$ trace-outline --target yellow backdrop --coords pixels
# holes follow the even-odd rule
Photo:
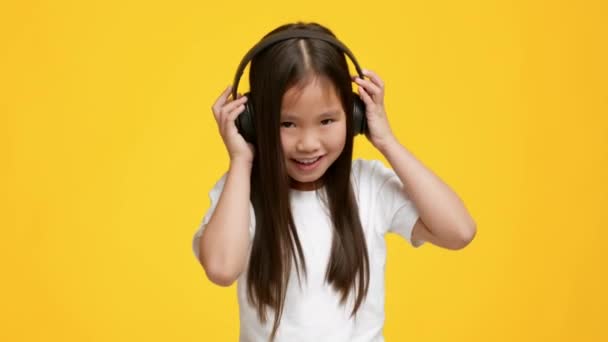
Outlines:
[[[273,27],[293,20],[316,21],[329,26],[352,49],[362,66],[377,71],[386,82],[386,107],[393,128],[403,144],[461,195],[478,224],[477,238],[466,249],[455,252],[428,245],[415,250],[399,237],[388,237],[386,340],[391,341],[606,341],[607,287],[608,121],[607,6],[605,1],[342,1],[277,1],[173,1],[162,4],[148,1],[16,1],[0,4],[0,98],[2,157],[0,341],[237,341],[238,331],[237,287],[222,288],[209,283],[191,251],[191,238],[209,204],[208,191],[229,163],[209,106],[232,79],[234,70],[246,50]],[[383,159],[364,138],[357,138],[355,157]]]

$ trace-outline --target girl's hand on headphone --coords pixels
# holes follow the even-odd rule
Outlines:
[[[235,123],[237,116],[243,112],[245,108],[245,103],[248,97],[240,96],[235,100],[229,98],[231,92],[232,86],[228,86],[222,93],[212,106],[212,110],[221,136],[229,154],[231,161],[240,160],[247,162],[252,163],[254,155],[254,149],[252,144],[247,143],[243,136],[239,133]]]
[[[370,79],[362,79],[358,76],[353,76],[354,81],[358,84],[359,95],[366,106],[366,118],[369,132],[366,136],[375,147],[380,150],[395,139],[389,124],[384,106],[384,83],[377,74],[369,70],[362,70],[364,76]]]

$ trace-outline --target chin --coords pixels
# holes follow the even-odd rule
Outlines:
[[[289,175],[292,181],[292,187],[296,189],[303,190],[315,190],[315,183],[321,180],[322,175],[312,174],[307,176],[297,175],[296,173],[294,178],[294,173],[292,173]]]
[[[294,181],[302,183],[309,183],[318,181],[322,176],[322,174],[319,175],[315,174],[308,175],[304,176],[297,173],[298,172],[294,172],[289,175]]]

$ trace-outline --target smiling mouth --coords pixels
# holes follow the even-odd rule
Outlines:
[[[299,170],[305,172],[310,172],[316,169],[320,164],[324,157],[324,156],[325,155],[314,158],[306,159],[291,159]]]
[[[306,165],[310,165],[314,163],[319,160],[323,156],[320,156],[315,158],[301,159],[292,159],[295,161],[299,164]]]

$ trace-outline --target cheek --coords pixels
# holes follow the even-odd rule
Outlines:
[[[345,135],[341,135],[340,138],[341,139],[337,139],[336,144],[337,148],[338,146],[341,152],[342,151],[345,145],[346,138]]]
[[[338,126],[328,135],[330,138],[329,143],[330,141],[331,145],[341,150],[344,147],[346,139],[346,127],[345,123]]]
[[[337,139],[341,142],[341,146],[345,144],[346,136],[346,123],[345,121],[341,121],[341,124],[338,129],[339,131],[336,135]]]
[[[291,145],[293,144],[292,142],[292,138],[288,134],[281,132],[281,140],[282,148],[284,153],[289,150]]]

